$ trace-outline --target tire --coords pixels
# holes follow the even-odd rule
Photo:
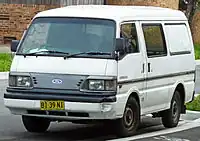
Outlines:
[[[164,127],[168,128],[172,128],[177,126],[179,122],[181,111],[181,102],[180,93],[177,91],[176,90],[172,99],[170,109],[164,112],[162,118],[162,122],[164,126]]]
[[[47,131],[47,128],[48,130],[50,124],[50,120],[43,118],[38,117],[24,116],[23,114],[22,119],[22,123],[23,121],[24,126],[28,132],[39,133],[41,133]]]
[[[140,123],[140,107],[138,103],[134,97],[130,97],[128,101],[127,102],[124,113],[123,117],[121,119],[117,119],[114,123],[113,127],[115,128],[115,132],[117,136],[121,137],[125,137],[134,135],[136,132]]]

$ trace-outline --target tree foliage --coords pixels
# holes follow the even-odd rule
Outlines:
[[[200,8],[200,0],[180,0],[179,3],[179,10],[183,11],[188,19],[190,24],[191,24],[192,20],[196,10]]]

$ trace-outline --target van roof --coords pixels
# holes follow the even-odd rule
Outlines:
[[[187,20],[187,19],[184,13],[178,10],[175,10],[167,8],[148,6],[130,6],[110,5],[70,5],[72,6],[67,6],[43,11],[37,14],[34,18],[39,17],[78,17],[97,18],[110,19],[114,20],[118,22],[129,20],[176,20],[178,21],[183,20]]]

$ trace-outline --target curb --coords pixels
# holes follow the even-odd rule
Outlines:
[[[0,72],[0,80],[7,80],[8,78],[8,76],[9,72]]]
[[[186,114],[182,114],[181,117],[181,119],[186,120],[195,120],[200,119],[200,111],[198,112],[199,111],[194,111],[186,110]]]
[[[200,94],[195,94],[195,96],[194,94],[195,98],[199,96]]]
[[[200,64],[200,60],[196,60],[196,66],[199,66]]]

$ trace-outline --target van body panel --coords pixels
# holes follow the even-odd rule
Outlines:
[[[129,96],[132,92],[138,91],[138,94],[141,101],[141,108],[143,109],[144,104],[143,101],[145,97],[144,92],[143,93],[145,86],[145,76],[143,68],[144,59],[141,53],[137,54],[134,54],[125,56],[118,64],[118,76],[119,84],[121,87],[119,90],[119,94],[123,94],[126,93],[127,95],[127,100]],[[133,67],[130,67],[131,66]]]
[[[107,5],[79,5],[73,6],[74,5],[70,6],[59,8],[47,10],[36,14],[34,18],[41,17],[46,17],[50,16],[57,17],[85,17],[105,19],[113,19],[116,21],[120,21],[120,22],[124,21],[135,20],[139,21],[144,19],[149,21],[156,20],[175,20],[173,21],[187,20],[187,19],[183,12],[177,10],[173,10],[168,8],[155,7],[151,6],[124,6],[126,7],[115,5],[111,5],[113,6]]]
[[[174,21],[176,22],[166,21],[157,21],[151,20],[153,21],[139,21],[139,31],[138,35],[140,39],[142,48],[145,50],[144,54],[146,59],[145,66],[146,70],[145,85],[146,86],[144,92],[146,95],[143,110],[145,114],[153,113],[161,110],[170,108],[171,99],[172,99],[174,92],[176,88],[179,83],[177,82],[182,82],[184,86],[187,84],[186,88],[191,87],[185,92],[186,97],[185,101],[191,100],[194,87],[194,77],[195,67],[194,54],[193,45],[191,41],[191,35],[189,30],[185,30],[183,37],[179,38],[180,42],[176,46],[172,43],[175,43],[175,37],[168,34],[172,31],[168,32],[169,28],[167,28],[171,25],[186,25],[180,27],[184,29],[184,27],[188,28],[187,22],[179,21],[180,22]],[[146,25],[150,27],[159,26],[161,27],[161,31],[164,41],[164,45],[166,48],[166,54],[155,56],[149,57],[147,54],[147,45],[145,42],[145,32],[142,25]],[[185,47],[183,50],[173,50],[169,47],[176,47],[181,45],[185,41]],[[179,34],[178,30],[181,28],[178,28],[176,33],[175,31],[176,29],[173,30],[173,33]],[[171,52],[176,51],[175,55]],[[190,96],[187,98],[188,94]]]
[[[101,59],[81,58],[70,58],[65,60],[63,57],[57,57],[37,56],[39,57],[31,56],[25,56],[27,57],[17,55],[14,58],[11,69],[10,71],[25,72],[30,72],[45,73],[72,74],[77,75],[75,74],[82,75],[101,75],[116,76],[117,72],[115,68],[117,67],[117,65],[114,60]],[[16,63],[19,62],[21,63]]]

